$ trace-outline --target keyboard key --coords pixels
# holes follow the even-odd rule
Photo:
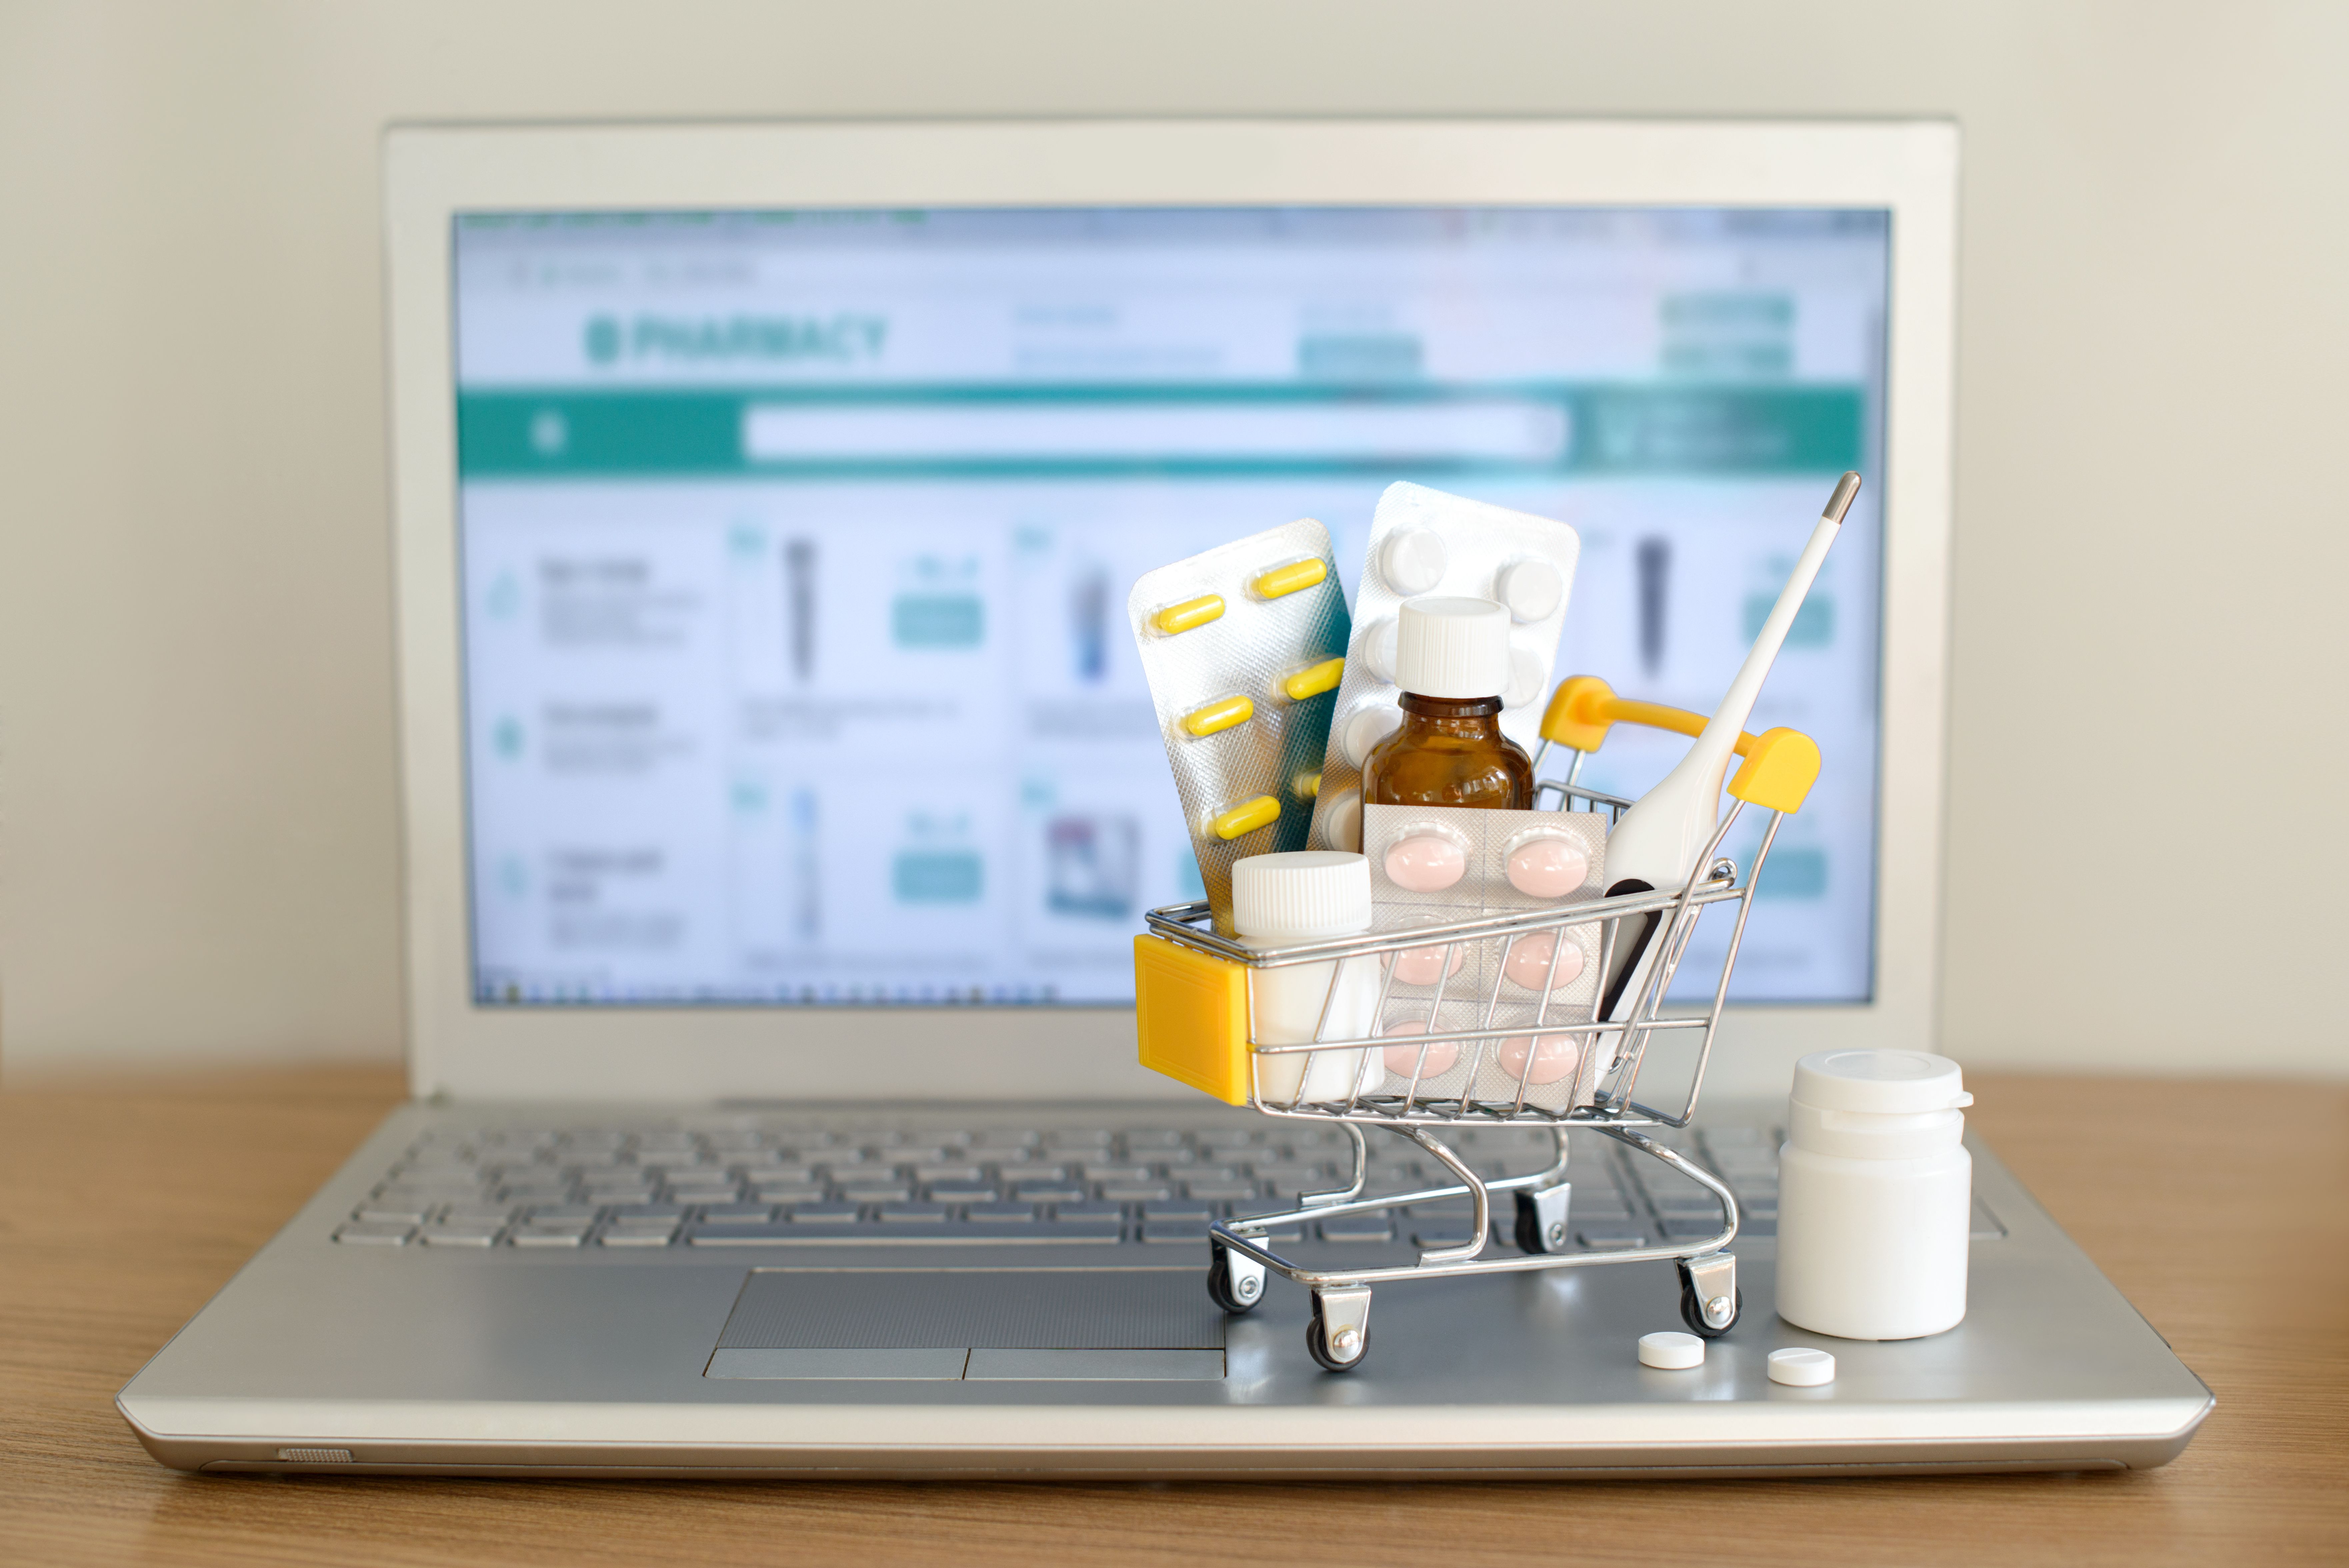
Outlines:
[[[774,1216],[772,1206],[761,1204],[727,1204],[705,1209],[701,1217],[702,1224],[753,1224],[769,1222]]]
[[[599,1238],[600,1245],[614,1248],[652,1248],[667,1246],[677,1232],[674,1226],[631,1226],[606,1230]]]
[[[1722,1221],[1717,1218],[1702,1220],[1667,1217],[1661,1222],[1660,1231],[1667,1241],[1686,1241],[1698,1240],[1717,1234],[1723,1228]]]
[[[1152,1244],[1185,1244],[1196,1245],[1206,1242],[1209,1230],[1204,1221],[1171,1220],[1147,1220],[1142,1229],[1140,1241]]]
[[[948,1217],[948,1211],[943,1205],[933,1202],[885,1203],[879,1210],[877,1217],[882,1223],[943,1223]]]
[[[999,1224],[1023,1223],[1036,1219],[1036,1205],[1024,1202],[988,1202],[970,1205],[967,1211],[968,1220],[975,1223]]]
[[[979,1167],[973,1165],[918,1165],[914,1172],[917,1180],[927,1184],[978,1183],[984,1181],[984,1173]]]
[[[493,1245],[499,1234],[499,1229],[478,1227],[426,1227],[420,1233],[419,1240],[428,1246],[443,1247],[487,1248]]]
[[[1160,1221],[1194,1220],[1204,1223],[1213,1216],[1215,1206],[1206,1202],[1192,1200],[1145,1201],[1143,1214],[1146,1220]]]
[[[1155,1201],[1172,1199],[1174,1195],[1173,1187],[1164,1184],[1102,1183],[1098,1190],[1100,1198],[1109,1202]]]
[[[1089,1162],[1078,1168],[1078,1173],[1083,1180],[1094,1182],[1148,1182],[1154,1179],[1154,1172],[1149,1166]]]
[[[1647,1238],[1641,1230],[1630,1227],[1604,1226],[1583,1227],[1578,1231],[1578,1239],[1584,1247],[1596,1251],[1619,1251],[1640,1248],[1647,1245]]]
[[[528,1220],[534,1225],[577,1223],[583,1225],[592,1223],[600,1210],[593,1205],[545,1205],[532,1208]]]
[[[1258,1195],[1254,1181],[1245,1180],[1209,1179],[1186,1181],[1182,1185],[1185,1196],[1195,1200],[1216,1202],[1251,1199]]]
[[[509,1240],[511,1245],[523,1248],[578,1248],[584,1245],[587,1231],[585,1226],[543,1227],[525,1225],[511,1233]]]
[[[792,1205],[790,1211],[790,1220],[793,1223],[806,1225],[827,1225],[854,1223],[861,1218],[861,1205],[845,1202],[818,1202]]]
[[[1016,1198],[1031,1201],[1061,1201],[1080,1202],[1088,1196],[1082,1188],[1058,1181],[1022,1181],[1015,1184],[1013,1190]]]
[[[493,1232],[504,1227],[512,1217],[512,1211],[505,1208],[450,1208],[440,1217],[435,1227],[454,1230],[484,1230]]]
[[[841,1191],[843,1201],[874,1203],[907,1200],[912,1195],[910,1187],[903,1184],[879,1185],[843,1182]]]
[[[1055,1205],[1055,1216],[1061,1220],[1122,1220],[1124,1213],[1122,1205],[1112,1202],[1078,1202],[1063,1201]]]
[[[361,1206],[354,1212],[354,1221],[362,1226],[395,1226],[406,1229],[420,1223],[430,1210],[429,1205],[406,1203],[389,1204],[378,1201],[371,1201]]]
[[[991,1203],[1000,1201],[1001,1190],[992,1184],[951,1183],[932,1185],[927,1190],[930,1200],[948,1204]]]
[[[1475,1233],[1466,1226],[1423,1225],[1413,1231],[1413,1241],[1414,1245],[1423,1250],[1464,1246]]]
[[[826,1198],[828,1189],[821,1184],[788,1183],[757,1186],[754,1195],[759,1201],[771,1204],[822,1201]]]
[[[1391,1242],[1395,1233],[1392,1220],[1384,1214],[1367,1214],[1324,1220],[1319,1225],[1320,1236],[1325,1241],[1349,1243]]]
[[[334,1240],[344,1244],[383,1246],[398,1246],[407,1243],[414,1232],[414,1227],[409,1223],[357,1221],[340,1226],[334,1234]]]
[[[631,1203],[614,1206],[611,1217],[616,1223],[666,1220],[674,1221],[682,1218],[683,1207],[671,1203]]]

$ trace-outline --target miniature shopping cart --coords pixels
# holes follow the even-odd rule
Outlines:
[[[1613,1263],[1671,1262],[1678,1268],[1682,1317],[1696,1334],[1717,1338],[1736,1324],[1742,1304],[1731,1246],[1740,1229],[1736,1200],[1722,1181],[1643,1129],[1685,1127],[1693,1115],[1756,885],[1784,818],[1799,808],[1818,772],[1819,752],[1806,735],[1779,728],[1737,741],[1741,765],[1727,785],[1732,801],[1685,888],[1619,894],[1561,907],[1257,950],[1215,935],[1207,904],[1199,901],[1150,911],[1150,934],[1135,939],[1141,1062],[1224,1100],[1277,1117],[1341,1124],[1352,1148],[1351,1180],[1342,1188],[1304,1195],[1284,1211],[1232,1218],[1211,1226],[1208,1293],[1226,1313],[1243,1314],[1262,1302],[1268,1271],[1311,1291],[1308,1349],[1325,1369],[1346,1372],[1363,1364],[1372,1288],[1391,1282]],[[1585,1065],[1569,1104],[1546,1107],[1532,1078],[1539,1053],[1526,1047],[1511,1092],[1492,1093],[1504,1038],[1527,1027],[1495,1025],[1503,980],[1497,948],[1541,932],[1562,943],[1571,928],[1596,926],[1602,982],[1623,944],[1647,936],[1644,956],[1612,1007],[1588,1004],[1535,1020],[1541,1038],[1571,1037]],[[1568,1129],[1588,1127],[1677,1169],[1719,1199],[1721,1229],[1702,1241],[1610,1251],[1572,1251],[1568,1227]],[[1387,1025],[1381,1036],[1328,1037],[1330,1004],[1310,1044],[1258,1045],[1254,1037],[1251,976],[1290,965],[1328,964],[1333,998],[1345,961],[1440,945],[1446,956],[1424,1000],[1397,992],[1398,963],[1389,959],[1371,1026]],[[1415,1264],[1335,1270],[1305,1266],[1271,1249],[1271,1233],[1307,1223],[1464,1198],[1473,1210],[1464,1243],[1423,1248]],[[1536,808],[1600,812],[1612,823],[1631,803],[1578,784],[1580,768],[1618,722],[1697,734],[1704,720],[1680,710],[1619,699],[1595,677],[1563,681],[1544,715],[1537,770],[1555,745],[1574,755],[1566,778],[1538,784]],[[1470,1072],[1445,1075],[1441,1096],[1417,1073],[1383,1075],[1379,1089],[1340,1099],[1304,1099],[1305,1085],[1330,1082],[1329,1074],[1278,1073],[1297,1090],[1268,1093],[1265,1059],[1289,1054],[1378,1051],[1395,1045],[1398,1016],[1411,1024],[1408,1047],[1456,1044]],[[1464,1129],[1541,1127],[1554,1134],[1555,1157],[1542,1170],[1485,1179],[1446,1141]],[[1413,1144],[1451,1174],[1449,1185],[1365,1196],[1370,1164],[1364,1127],[1383,1127]],[[1666,1004],[1702,918],[1722,906],[1732,928],[1708,1005],[1676,1009]],[[1640,1076],[1653,1041],[1694,1036],[1694,1060],[1674,1108],[1661,1109],[1640,1097]],[[1438,1030],[1454,952],[1493,943],[1495,961],[1464,967],[1477,994],[1449,999],[1481,1021],[1472,1027]],[[1747,805],[1770,814],[1751,864],[1742,870],[1720,850]],[[1514,1197],[1516,1252],[1487,1257],[1496,1194]]]

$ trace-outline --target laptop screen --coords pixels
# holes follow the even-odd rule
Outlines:
[[[1299,516],[1323,521],[1350,576],[1381,490],[1402,478],[1571,523],[1582,546],[1557,671],[1601,675],[1619,692],[1707,711],[1723,692],[1840,471],[1868,478],[1751,721],[1806,731],[1826,758],[1812,800],[1775,845],[1731,993],[1739,1002],[1866,1002],[1872,990],[1889,215],[1880,211],[1513,209],[1060,209],[464,215],[455,233],[457,410],[472,987],[478,1005],[1130,1005],[1132,939],[1144,910],[1202,893],[1124,614],[1128,587],[1143,570]],[[1633,795],[1666,771],[1686,742],[1619,727],[1581,777]]]

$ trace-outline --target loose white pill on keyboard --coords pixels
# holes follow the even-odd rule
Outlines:
[[[1641,1365],[1657,1369],[1676,1370],[1695,1368],[1702,1365],[1705,1357],[1705,1342],[1697,1335],[1682,1332],[1666,1331],[1643,1334],[1639,1341],[1638,1355]]]
[[[1772,1382],[1793,1386],[1814,1386],[1826,1384],[1834,1380],[1836,1374],[1835,1356],[1830,1353],[1811,1347],[1787,1347],[1772,1352],[1767,1358],[1767,1376]]]

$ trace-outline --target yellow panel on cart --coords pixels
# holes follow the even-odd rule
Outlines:
[[[1249,1098],[1251,1079],[1247,1037],[1247,968],[1149,934],[1134,938],[1134,964],[1140,1064],[1231,1105],[1245,1105]]]

